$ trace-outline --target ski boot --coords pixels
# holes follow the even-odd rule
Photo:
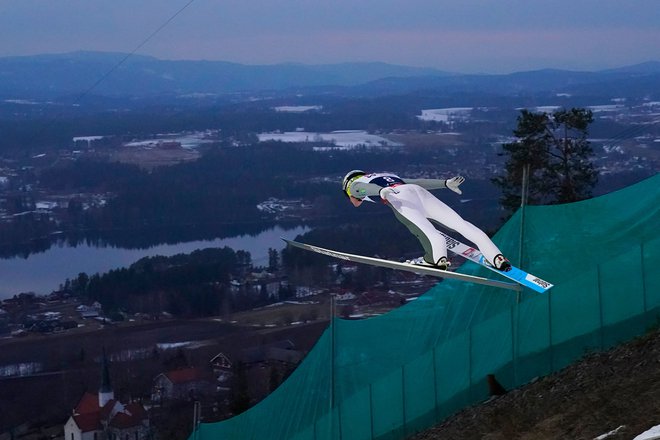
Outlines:
[[[498,254],[494,259],[493,264],[494,267],[498,270],[505,272],[511,270],[512,267],[508,259],[505,258],[502,254]]]
[[[443,270],[448,270],[451,265],[451,262],[445,257],[441,257],[435,264],[426,262],[426,264],[428,264],[438,269]]]
[[[405,263],[415,265],[428,266],[442,270],[448,270],[452,263],[445,257],[441,257],[436,264],[428,262],[424,257],[419,257],[411,260],[406,260]]]

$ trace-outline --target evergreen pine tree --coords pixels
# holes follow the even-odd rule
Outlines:
[[[280,259],[278,250],[273,248],[269,248],[268,251],[268,270],[271,272],[275,272],[279,270],[280,263],[279,265],[279,263]]]
[[[520,205],[523,169],[529,165],[527,204],[555,204],[573,202],[589,198],[597,181],[597,171],[591,161],[593,151],[587,140],[588,127],[593,121],[593,114],[589,109],[573,108],[569,110],[559,110],[552,113],[534,113],[523,109],[518,118],[518,124],[513,133],[517,137],[516,141],[503,144],[503,155],[507,156],[503,175],[496,177],[491,181],[502,189],[501,205],[511,213]]]

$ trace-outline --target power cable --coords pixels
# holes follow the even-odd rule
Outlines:
[[[133,55],[146,44],[164,28],[170,23],[187,8],[196,0],[189,0],[188,2],[163,23],[140,43],[129,53],[124,56],[120,61],[113,66],[90,87],[83,92],[76,100],[75,103],[79,103],[82,99],[99,85]]]
[[[609,138],[605,139],[602,143],[611,143],[635,138],[637,135],[641,134],[651,126],[657,124],[660,120],[660,119],[656,119],[647,123],[637,124],[629,127]]]

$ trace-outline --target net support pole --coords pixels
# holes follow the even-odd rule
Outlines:
[[[510,319],[511,337],[512,347],[511,345],[512,353],[513,381],[517,385],[518,376],[517,372],[518,350],[518,327],[517,322],[519,314],[518,311],[519,311],[517,307],[510,307]]]
[[[407,425],[406,402],[406,396],[405,363],[401,368],[401,387],[402,397],[401,401],[402,407],[402,421],[403,427],[402,425],[403,433],[404,437],[407,437]]]
[[[641,280],[642,284],[643,304],[643,312],[647,312],[648,310],[647,289],[646,280],[645,260],[644,255],[644,245],[643,241],[640,245],[640,262]]]
[[[335,361],[336,339],[335,306],[336,308],[335,299],[335,293],[330,293],[330,324],[331,346],[330,373],[330,396],[329,403],[330,437],[333,440],[335,439]]]
[[[201,413],[201,405],[200,401],[195,401],[193,404],[193,437],[194,439],[198,439],[199,432],[198,431],[199,424]]]
[[[600,350],[604,350],[604,332],[603,297],[602,293],[601,272],[601,265],[597,263],[596,268],[596,275],[597,279],[596,282],[598,297],[599,317],[599,340]]]
[[[373,386],[370,382],[369,387],[369,396],[370,418],[370,431],[371,439],[375,439],[374,432],[374,411],[373,390]]]
[[[434,346],[432,351],[433,367],[433,373],[434,395],[434,403],[435,407],[434,408],[435,420],[436,422],[440,420],[439,415],[438,388],[437,366],[436,349]]]
[[[519,241],[518,264],[519,267],[523,267],[523,263],[525,220],[525,207],[527,202],[529,178],[530,164],[527,163],[523,165],[522,173],[521,192],[520,217],[520,232]],[[521,292],[517,292],[517,302],[520,302],[521,296]]]

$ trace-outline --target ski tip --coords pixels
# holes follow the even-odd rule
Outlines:
[[[523,284],[539,293],[545,293],[549,291],[554,285],[531,274],[526,274],[524,279]]]
[[[303,244],[283,237],[279,237],[286,243],[287,246],[302,248],[305,248],[306,245]]]

